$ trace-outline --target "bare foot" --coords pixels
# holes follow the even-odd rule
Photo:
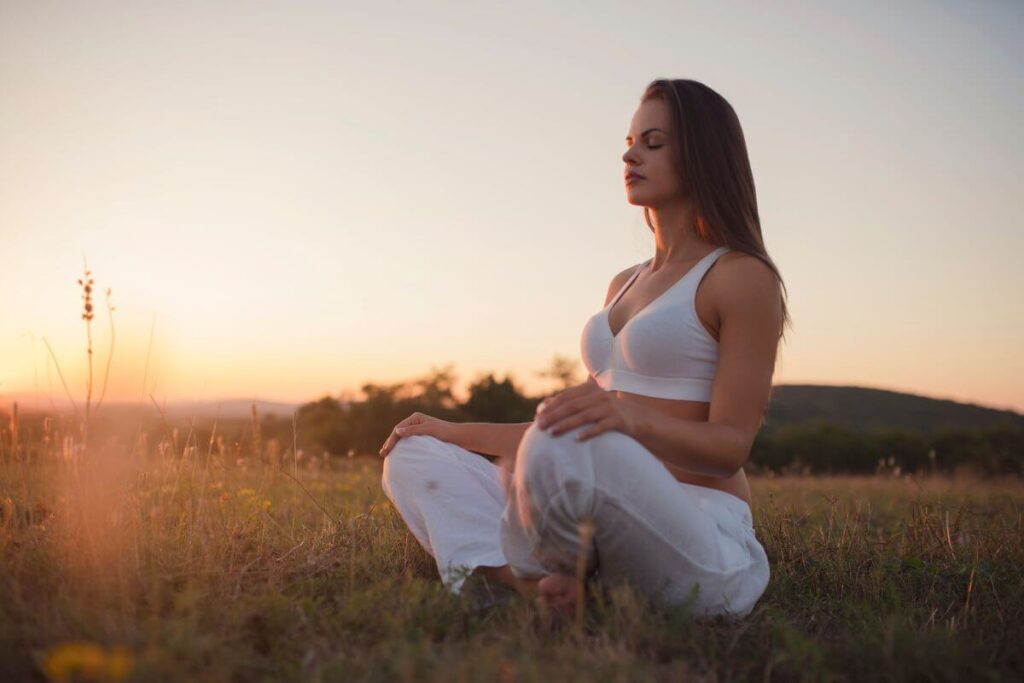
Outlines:
[[[579,585],[575,577],[561,573],[555,573],[535,579],[521,579],[514,576],[507,564],[499,567],[479,566],[475,571],[490,579],[515,589],[526,598],[542,602],[563,618],[572,619],[575,614],[577,601],[581,598]]]
[[[521,579],[513,575],[508,565],[497,566],[499,567],[483,566],[479,566],[473,572],[481,574],[488,579],[515,589],[524,597],[532,599],[537,597],[538,591],[537,585],[540,579]]]
[[[544,601],[552,610],[565,619],[572,619],[575,614],[578,600],[582,599],[579,585],[575,577],[566,574],[554,573],[540,579],[537,586],[538,590],[538,600]]]

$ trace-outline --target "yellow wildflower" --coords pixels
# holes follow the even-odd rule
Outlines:
[[[132,653],[124,646],[116,646],[109,651],[96,643],[84,641],[70,641],[58,645],[50,649],[44,657],[43,670],[50,680],[59,683],[81,679],[93,681],[120,682],[127,677],[133,666]]]

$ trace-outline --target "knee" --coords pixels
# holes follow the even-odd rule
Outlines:
[[[551,488],[552,484],[563,486],[584,485],[593,486],[595,482],[604,481],[622,476],[622,467],[634,450],[631,437],[616,431],[604,432],[580,442],[575,436],[593,425],[588,423],[555,436],[532,425],[525,432],[516,457],[516,480],[522,485],[539,491]]]
[[[517,454],[514,478],[514,501],[517,508],[518,524],[530,530],[531,550],[542,564],[550,569],[559,571],[577,558],[581,520],[594,518],[598,500],[595,496],[593,450],[592,440],[578,441],[575,434],[588,426],[584,425],[555,436],[532,426],[525,432]]]
[[[515,479],[518,484],[538,494],[543,491],[565,484],[567,480],[580,478],[583,468],[587,465],[585,456],[588,449],[588,442],[577,441],[575,434],[585,427],[576,428],[555,436],[548,431],[540,430],[534,422],[526,431],[517,450]]]
[[[426,435],[411,435],[403,438],[396,442],[392,449],[384,460],[382,471],[382,488],[389,493],[397,486],[401,486],[409,482],[422,480],[427,468],[437,461],[443,445],[441,441],[434,436]]]

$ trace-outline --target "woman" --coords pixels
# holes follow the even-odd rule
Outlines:
[[[590,378],[541,402],[534,422],[516,424],[450,423],[417,413],[399,423],[383,445],[383,488],[419,542],[437,559],[443,581],[457,593],[469,569],[541,600],[566,614],[580,597],[575,566],[606,581],[626,580],[664,605],[688,603],[695,615],[747,615],[761,596],[770,576],[767,556],[753,531],[748,482],[743,469],[768,404],[779,345],[789,320],[781,277],[763,245],[753,180],[742,130],[733,108],[718,93],[697,81],[658,79],[649,84],[632,119],[624,153],[626,198],[641,207],[655,238],[655,256],[620,272],[610,282],[604,306],[583,327],[581,350]],[[476,453],[499,456],[496,465]]]

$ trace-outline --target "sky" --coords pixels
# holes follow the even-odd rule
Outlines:
[[[485,373],[508,374],[528,394],[553,388],[539,375],[557,354],[579,361],[580,330],[600,308],[613,275],[655,254],[640,208],[627,203],[622,181],[624,137],[645,85],[656,77],[697,79],[724,95],[740,116],[753,169],[764,241],[785,282],[792,319],[773,382],[873,387],[1024,411],[1024,192],[1024,49],[1024,4],[1007,2],[612,2],[65,2],[0,0],[0,393],[62,397],[58,366],[76,398],[85,396],[87,333],[78,283],[86,259],[95,280],[94,369],[97,394],[112,340],[104,293],[111,288],[114,341],[107,400],[252,398],[300,402],[359,391],[362,384],[404,382],[450,364],[459,390]]]

